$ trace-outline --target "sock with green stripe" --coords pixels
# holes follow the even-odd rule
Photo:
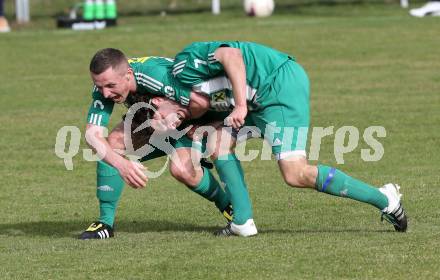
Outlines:
[[[234,224],[241,225],[253,217],[252,206],[245,181],[243,171],[240,162],[234,154],[229,154],[213,161],[221,180],[225,184],[225,189],[231,203],[234,212],[233,219]]]
[[[99,205],[100,213],[99,221],[109,225],[113,227],[117,205],[123,189],[124,187],[124,182],[117,169],[106,163],[100,160],[97,164],[97,192],[96,194],[99,201]]]
[[[221,187],[219,183],[212,174],[207,168],[203,168],[203,175],[201,180],[199,184],[194,188],[188,188],[201,196],[210,201],[213,201],[218,209],[222,212],[230,203],[227,195],[225,191]]]
[[[317,190],[322,192],[341,197],[346,197],[372,205],[381,210],[382,210],[388,206],[388,200],[386,196],[375,187],[361,181],[353,178],[344,173],[340,170],[323,165],[318,165],[318,174],[315,186],[316,186]]]

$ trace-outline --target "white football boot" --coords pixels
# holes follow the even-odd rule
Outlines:
[[[240,236],[247,237],[252,236],[257,234],[258,232],[253,219],[248,219],[245,224],[241,225],[236,225],[236,224],[232,222],[231,225],[231,229],[235,234]]]
[[[248,237],[256,235],[258,232],[253,219],[249,219],[242,225],[238,225],[232,222],[228,223],[228,225],[220,230],[214,233],[217,236],[237,236]]]
[[[398,191],[400,190],[400,186],[396,184],[389,183],[378,189],[387,197],[388,201],[388,206],[382,210],[381,209],[382,214],[381,219],[387,221],[393,225],[396,231],[403,232],[407,231],[407,217],[405,212],[400,201],[402,194]]]

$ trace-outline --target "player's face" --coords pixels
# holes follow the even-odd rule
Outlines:
[[[111,67],[107,69],[107,70],[100,74],[91,73],[92,80],[98,89],[104,97],[112,100],[116,103],[123,103],[126,99],[129,93],[130,77],[130,73],[129,69],[114,69]]]
[[[190,115],[189,110],[185,107],[171,100],[161,97],[153,97],[152,103],[156,109],[151,121],[151,127],[156,130],[163,132],[175,129],[180,126],[185,119],[189,119]]]

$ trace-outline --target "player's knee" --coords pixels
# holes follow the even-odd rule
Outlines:
[[[194,168],[191,163],[191,165],[187,163],[183,163],[179,164],[171,163],[170,166],[170,172],[173,177],[180,182],[184,184],[189,186],[193,186],[197,185],[195,178],[196,173]]]
[[[297,174],[285,174],[283,176],[285,183],[292,187],[303,187],[300,176]]]
[[[170,172],[173,177],[179,181],[182,181],[184,177],[184,173],[181,167],[175,164],[170,164]]]
[[[308,165],[300,165],[295,168],[294,168],[293,172],[283,173],[283,176],[284,180],[289,186],[294,187],[302,188],[307,187],[313,187],[313,184],[311,180],[310,181],[311,176],[310,175],[312,170],[311,169],[312,167]]]

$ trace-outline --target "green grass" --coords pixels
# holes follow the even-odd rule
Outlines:
[[[41,18],[15,32],[0,35],[0,189],[0,279],[336,279],[440,279],[438,263],[440,177],[439,173],[440,103],[439,53],[440,35],[437,18],[414,19],[396,5],[343,5],[339,6],[300,6],[284,10],[267,19],[242,18],[241,11],[232,10],[217,17],[204,13],[169,16],[122,17],[118,28],[92,32],[76,32],[54,29],[53,19]],[[123,49],[130,56],[158,55],[171,56],[191,41],[229,39],[258,41],[295,55],[308,72],[312,82],[312,126],[357,126],[361,132],[370,125],[383,125],[388,137],[381,139],[386,154],[378,163],[361,161],[360,150],[367,147],[362,138],[359,148],[344,157],[345,164],[338,167],[356,177],[377,185],[392,181],[402,185],[404,202],[410,218],[409,231],[404,234],[394,233],[391,226],[379,222],[379,212],[370,206],[348,200],[286,187],[274,161],[256,161],[243,163],[254,207],[255,219],[261,234],[254,238],[216,239],[210,233],[225,223],[214,207],[181,186],[167,174],[150,182],[148,188],[140,191],[126,188],[118,210],[116,239],[85,242],[76,240],[75,236],[97,217],[94,163],[85,162],[79,154],[74,159],[74,171],[66,171],[61,160],[54,155],[55,135],[62,126],[73,125],[84,131],[85,117],[90,101],[91,82],[87,71],[89,60],[97,49],[110,46]],[[323,140],[319,162],[335,165],[332,136]],[[152,169],[159,168],[161,160],[146,164]],[[115,114],[113,124],[123,112],[120,108]],[[252,141],[251,147],[258,147],[261,141]]]

